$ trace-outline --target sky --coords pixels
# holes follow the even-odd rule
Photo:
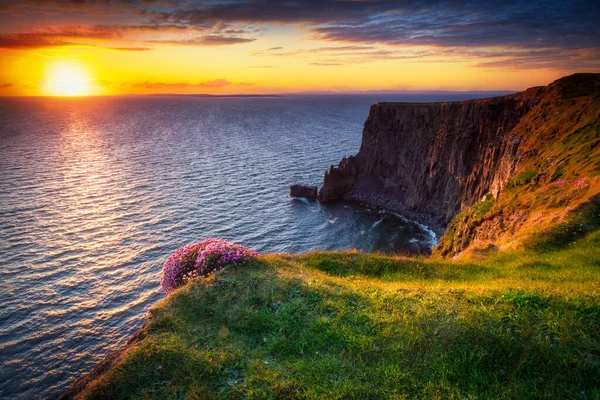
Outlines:
[[[600,1],[540,1],[402,0],[225,0],[219,1],[111,0],[97,1],[73,0],[56,1],[0,0],[0,95],[102,95],[160,93],[259,94],[325,91],[436,90],[455,91],[498,90],[520,90],[539,85],[545,85],[562,76],[577,72],[600,72]]]

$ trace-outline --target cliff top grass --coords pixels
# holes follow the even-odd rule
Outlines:
[[[82,398],[187,399],[231,398],[384,399],[454,399],[600,398],[600,246],[600,231],[594,231],[559,249],[547,246],[532,250],[498,252],[468,259],[407,258],[354,252],[315,252],[302,255],[264,255],[242,268],[228,268],[209,277],[194,280],[172,294],[150,310],[151,319],[143,329],[147,337],[129,347],[110,370],[80,393]]]

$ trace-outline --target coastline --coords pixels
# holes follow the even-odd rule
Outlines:
[[[425,213],[420,213],[408,210],[406,206],[399,202],[395,202],[394,200],[383,195],[361,193],[357,191],[352,191],[345,194],[343,199],[357,204],[364,208],[369,208],[392,213],[404,219],[418,223],[434,233],[437,240],[444,234],[446,227],[433,216]]]

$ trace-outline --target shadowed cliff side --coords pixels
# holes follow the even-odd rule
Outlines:
[[[381,103],[373,105],[364,127],[361,147],[358,155],[343,159],[337,168],[332,166],[325,174],[324,184],[319,193],[322,202],[342,198],[392,210],[431,225],[440,233],[459,214],[480,203],[486,203],[475,210],[476,218],[467,218],[449,225],[460,240],[449,241],[444,236],[438,249],[441,255],[459,254],[475,242],[495,243],[519,232],[535,209],[543,208],[551,214],[555,224],[563,219],[562,210],[549,210],[546,204],[517,204],[523,186],[534,185],[528,189],[534,191],[563,178],[569,188],[577,178],[586,178],[587,195],[579,194],[560,206],[574,208],[597,191],[595,177],[598,173],[598,158],[600,94],[600,74],[577,74],[560,79],[546,87],[536,87],[517,94],[487,99],[447,103]],[[481,229],[476,228],[492,214],[502,219]]]

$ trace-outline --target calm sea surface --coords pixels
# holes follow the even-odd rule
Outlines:
[[[129,336],[143,324],[147,307],[163,297],[158,283],[164,258],[180,246],[209,237],[220,237],[252,247],[261,252],[303,252],[315,249],[357,248],[362,250],[413,251],[432,245],[432,232],[389,214],[360,209],[349,204],[324,205],[288,197],[290,183],[321,184],[324,171],[343,157],[358,152],[362,128],[371,104],[380,101],[429,99],[370,95],[257,98],[130,97],[74,99],[0,99],[0,398],[55,398],[83,372],[90,371],[105,354],[123,345]]]

